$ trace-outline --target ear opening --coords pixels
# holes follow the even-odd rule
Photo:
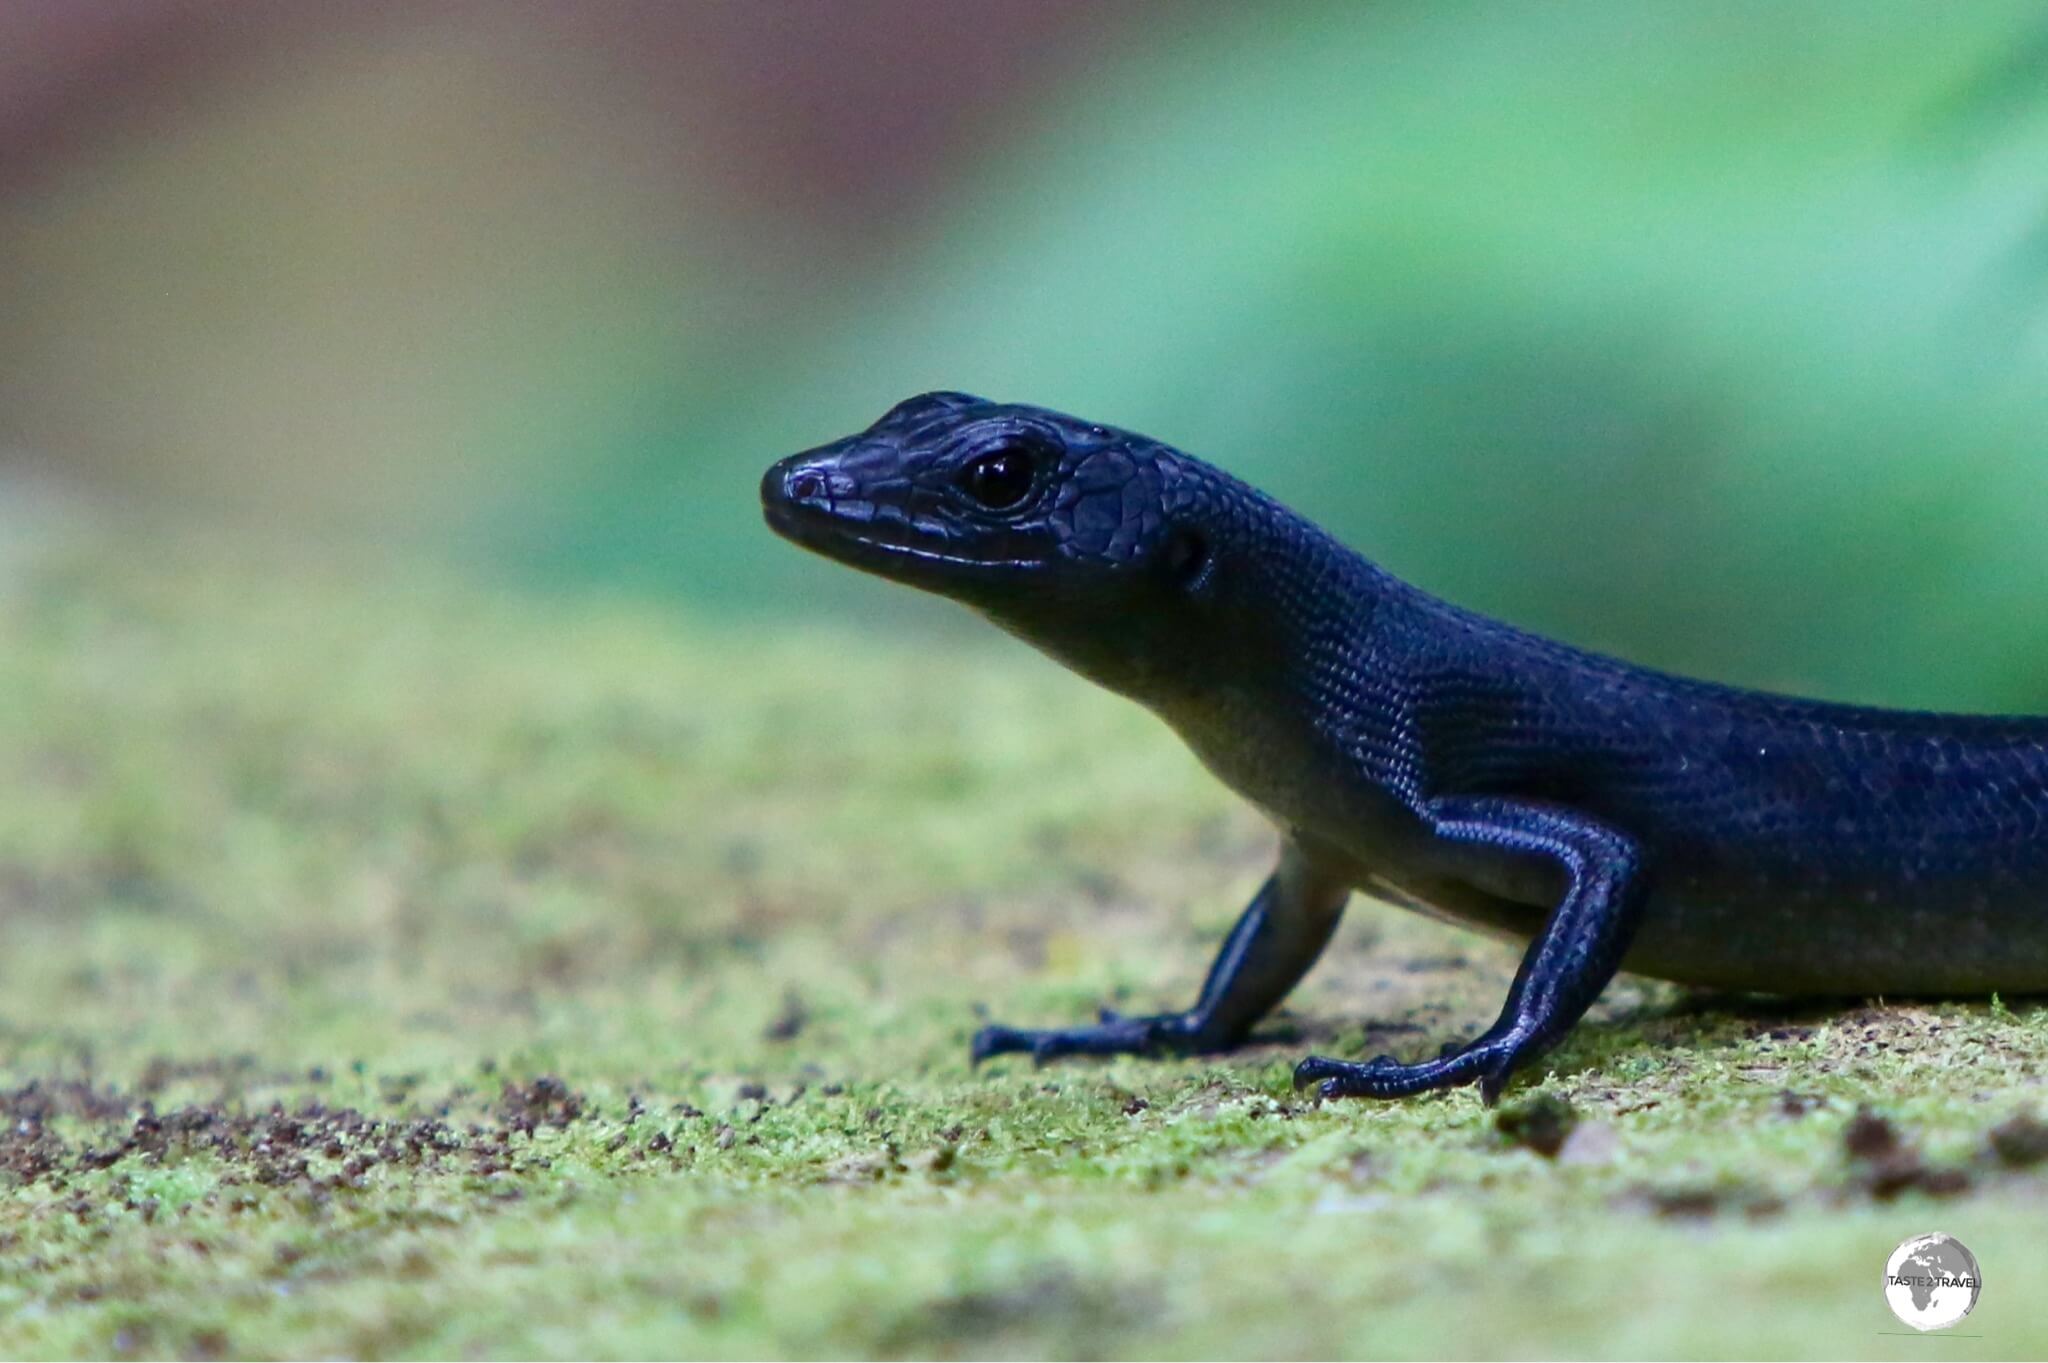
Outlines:
[[[1170,579],[1181,591],[1194,592],[1206,585],[1213,569],[1213,555],[1207,537],[1194,528],[1183,527],[1173,530],[1165,549],[1163,563]]]

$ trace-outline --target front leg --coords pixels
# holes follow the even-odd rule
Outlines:
[[[1429,810],[1433,832],[1444,841],[1547,859],[1561,867],[1567,880],[1562,898],[1525,955],[1498,1020],[1479,1038],[1427,1063],[1401,1064],[1384,1055],[1365,1065],[1312,1056],[1296,1067],[1296,1087],[1317,1083],[1323,1097],[1395,1097],[1477,1081],[1485,1104],[1494,1104],[1515,1069],[1550,1048],[1577,1022],[1615,973],[1635,930],[1644,896],[1645,878],[1639,849],[1632,839],[1570,809],[1498,798],[1443,800]]]
[[[1037,1062],[1068,1054],[1211,1053],[1241,1045],[1254,1024],[1280,1002],[1315,962],[1332,934],[1352,887],[1292,840],[1284,844],[1277,868],[1242,914],[1211,967],[1196,1005],[1183,1012],[1125,1018],[1104,1010],[1099,1024],[1062,1029],[1025,1030],[993,1025],[982,1028],[971,1042],[974,1063],[1007,1052],[1029,1052]]]

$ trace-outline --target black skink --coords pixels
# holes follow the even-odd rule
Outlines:
[[[1304,1059],[1295,1078],[1329,1096],[1400,1096],[1474,1081],[1492,1103],[1515,1070],[1560,1040],[1620,967],[1669,980],[1746,990],[1833,995],[1947,995],[2048,990],[2048,720],[1897,711],[1809,701],[1679,678],[1553,642],[1447,604],[1397,580],[1291,511],[1217,469],[1143,436],[1031,407],[938,392],[900,403],[867,431],[774,464],[760,488],[769,525],[797,543],[856,567],[959,600],[1088,678],[1148,706],[1281,831],[1279,864],[1232,931],[1191,1009],[1059,1030],[982,1029],[974,1055],[1216,1051],[1238,1045],[1313,965],[1355,889],[1530,942],[1499,1019],[1475,1040],[1422,1063]]]

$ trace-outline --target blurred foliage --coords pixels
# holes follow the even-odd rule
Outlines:
[[[769,459],[860,427],[904,394],[943,385],[1062,407],[1162,437],[1258,481],[1421,585],[1535,628],[1681,670],[1850,698],[1956,707],[2048,709],[2048,383],[2048,21],[2027,4],[1330,5],[1069,10],[1026,59],[1022,9],[870,0],[825,48],[784,14],[743,24],[715,5],[649,29],[647,9],[596,6],[580,30],[429,7],[275,50],[151,127],[82,152],[0,202],[0,437],[118,493],[247,509],[289,525],[380,529],[454,547],[539,584],[625,585],[769,615],[799,603],[922,622],[948,618],[926,604],[792,552],[760,529],[753,489]],[[950,79],[971,68],[1004,94],[964,104]],[[620,50],[638,32],[666,34],[651,55]]]
[[[1022,110],[1016,147],[931,211],[929,236],[846,293],[817,296],[802,325],[747,367],[677,374],[658,406],[620,404],[621,425],[589,433],[595,494],[579,507],[537,509],[513,543],[582,572],[623,573],[715,598],[767,604],[799,591],[867,601],[866,587],[771,544],[752,520],[753,477],[769,457],[861,426],[901,394],[942,385],[1069,408],[1183,445],[1270,487],[1393,568],[1444,594],[1592,645],[1723,678],[1906,704],[2048,706],[2048,465],[2047,355],[2048,103],[2036,91],[2046,29],[2033,6],[1339,6],[1217,19]]]

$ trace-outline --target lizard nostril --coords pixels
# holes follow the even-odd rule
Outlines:
[[[791,476],[787,484],[788,495],[793,499],[799,501],[813,501],[823,497],[826,489],[823,476],[813,471],[801,471]]]

